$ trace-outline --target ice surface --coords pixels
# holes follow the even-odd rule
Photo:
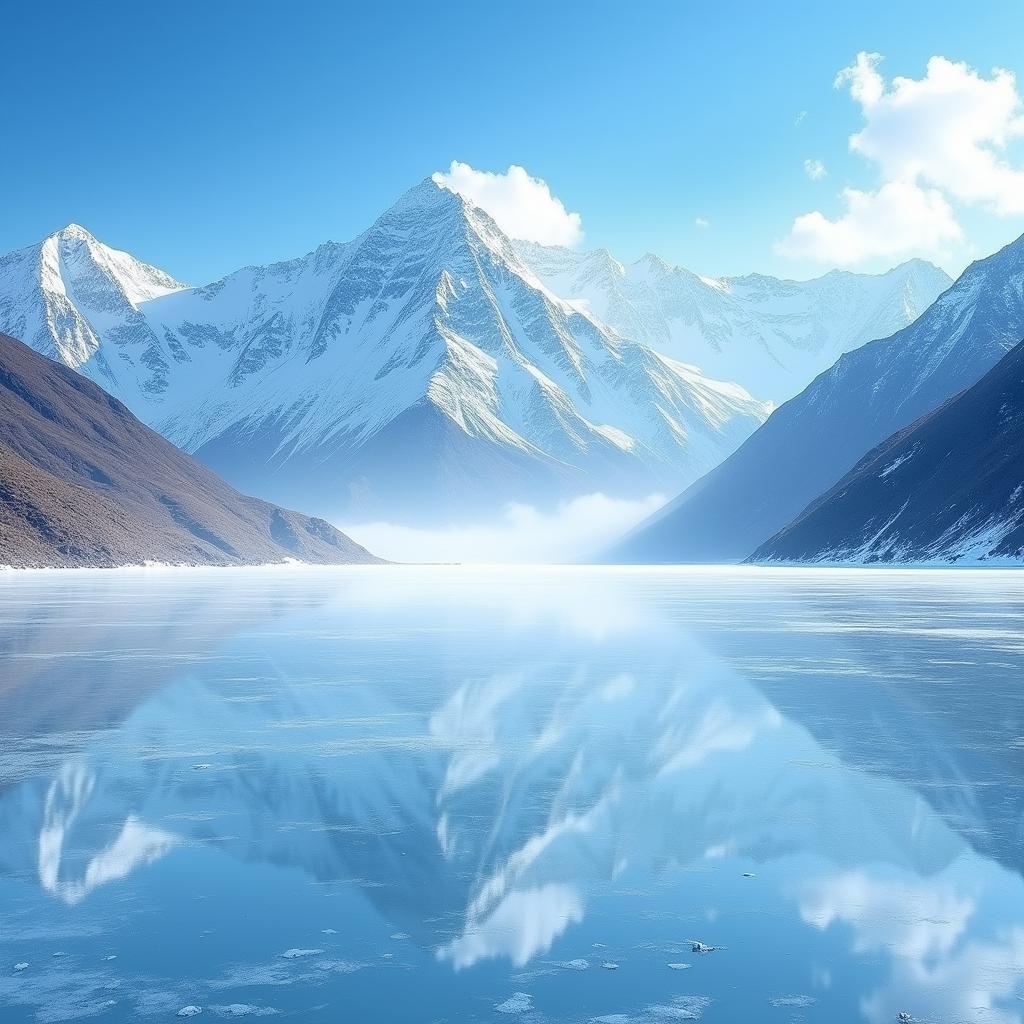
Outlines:
[[[1024,806],[1021,748],[1024,589],[1020,573],[532,568],[391,567],[385,570],[54,574],[0,580],[4,678],[18,683],[0,691],[0,955],[0,1003],[13,1021],[76,1019],[115,999],[96,1019],[122,1024],[171,1019],[192,1004],[216,1021],[234,1004],[320,1024],[334,1019],[533,1019],[572,1024],[605,1014],[630,1024],[694,1020],[784,1021],[795,1012],[844,1021],[850,1006],[871,1006],[873,1020],[1014,1020],[1024,951],[1024,894],[1017,837]],[[114,843],[129,816],[181,837],[160,859],[146,861]],[[47,886],[88,878],[88,865],[108,850],[101,884],[72,906]],[[326,918],[334,932],[324,953],[285,959],[286,945],[320,935]],[[726,947],[716,956],[691,955],[686,937]],[[517,992],[530,994],[529,1011],[497,1012]],[[219,765],[215,774],[190,772],[199,755]],[[587,955],[591,969],[579,973],[556,966]],[[771,1002],[808,997],[814,1007]]]

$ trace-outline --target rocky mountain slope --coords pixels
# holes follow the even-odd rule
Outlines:
[[[1024,336],[1024,241],[1022,237],[988,258],[974,263],[916,322],[891,337],[870,343],[842,357],[798,396],[776,410],[762,428],[724,462],[627,537],[609,555],[613,560],[651,562],[714,562],[743,560],[792,521],[813,501],[836,484],[869,450],[976,382]]]
[[[321,563],[371,562],[377,559],[328,524],[238,493],[211,472],[138,421],[123,405],[77,373],[42,356],[10,337],[0,334],[0,565],[17,567],[104,566],[150,562],[226,565],[296,560]]]
[[[1018,562],[1024,558],[1024,345],[1018,345],[974,386],[878,446],[793,523],[754,552],[753,560],[840,563]]]
[[[797,394],[841,355],[877,338],[886,337],[914,321],[953,282],[943,271],[922,260],[911,260],[879,276],[835,271],[810,281],[790,281],[759,274],[728,278],[704,278],[649,254],[633,264],[622,264],[606,250],[584,251],[516,242],[518,252],[547,287],[577,307],[590,312],[624,336],[700,368],[710,376],[739,383],[753,395],[779,403]]]

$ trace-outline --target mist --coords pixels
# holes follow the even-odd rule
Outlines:
[[[398,562],[444,562],[525,564],[578,562],[591,559],[612,542],[659,509],[666,501],[665,496],[656,493],[639,500],[614,498],[602,493],[592,493],[561,502],[552,510],[546,512],[528,504],[508,503],[498,518],[492,522],[421,528],[386,522],[351,523],[337,524],[345,533],[381,557]]]

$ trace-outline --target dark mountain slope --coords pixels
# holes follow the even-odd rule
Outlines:
[[[724,562],[744,560],[832,486],[875,446],[979,380],[1024,336],[1024,241],[1023,237],[987,259],[974,263],[916,322],[887,339],[872,342],[842,357],[798,396],[783,405],[736,452],[625,539],[608,556],[618,562]]]
[[[752,561],[847,562],[851,563],[1024,559],[1024,345],[1018,345],[974,386],[875,448],[830,491],[815,502],[793,523],[755,551]]]
[[[371,554],[326,523],[239,494],[210,471],[138,421],[127,408],[77,373],[40,355],[10,337],[0,334],[0,564],[20,567],[114,565],[147,561],[220,565],[279,562],[289,558],[324,564],[377,561]]]

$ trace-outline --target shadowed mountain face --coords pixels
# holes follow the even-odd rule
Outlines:
[[[762,427],[728,459],[618,545],[611,555],[614,561],[665,562],[715,562],[744,560],[831,487],[875,446],[979,380],[1024,336],[1024,239],[1018,240],[994,255],[975,264],[913,324],[889,338],[871,343],[845,355],[798,396],[779,408]]]
[[[792,524],[756,551],[752,561],[902,562],[1018,560],[1024,557],[1024,346],[1018,345],[973,387],[874,449],[857,466]]]
[[[74,371],[43,357],[5,334],[0,339],[0,564],[19,567],[102,566],[156,562],[220,565],[255,564],[289,559],[332,564],[375,561],[374,557],[327,523],[239,494],[211,472],[138,421],[123,405]]]

